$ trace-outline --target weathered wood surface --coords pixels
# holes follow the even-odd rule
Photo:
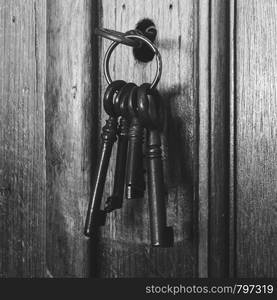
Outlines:
[[[237,253],[236,272],[238,277],[277,277],[277,199],[277,169],[276,165],[277,157],[277,133],[276,129],[277,111],[276,101],[277,49],[276,45],[277,29],[277,3],[273,0],[260,1],[240,0],[237,3],[236,58],[236,101],[237,107],[236,111],[237,127],[236,137],[237,141],[236,153],[237,169],[236,203],[237,213]]]
[[[209,90],[210,86],[210,76],[209,72],[210,60],[210,51],[208,51],[210,43],[209,37],[210,18],[209,0],[200,2],[199,11],[199,107],[198,111],[199,115],[199,135],[198,139],[199,147],[199,161],[198,170],[199,174],[198,176],[199,180],[198,191],[198,237],[198,276],[206,278],[208,275],[208,257],[209,221],[208,217],[209,213],[209,175],[209,152],[210,148],[209,143],[209,128],[210,118],[209,114],[210,110],[210,94]]]
[[[46,111],[46,150],[47,172],[47,269],[49,277],[88,277],[90,268],[89,261],[90,254],[88,241],[83,234],[84,221],[91,187],[90,177],[92,162],[95,158],[95,152],[97,141],[95,130],[97,126],[97,117],[95,113],[97,109],[97,102],[95,98],[97,79],[94,72],[97,68],[93,67],[93,55],[96,59],[98,54],[92,51],[92,28],[96,15],[95,4],[88,0],[76,1],[48,1],[47,9],[48,17],[47,27],[48,31],[47,38],[47,88]]]
[[[209,277],[227,277],[229,270],[229,200],[228,189],[229,181],[228,167],[229,163],[228,159],[229,126],[229,49],[229,0],[211,0],[210,5],[210,75],[210,138],[209,193],[209,248],[208,252],[209,256]]]
[[[229,213],[228,180],[228,127],[229,99],[228,95],[229,87],[229,1],[215,0],[210,1],[201,1],[199,8],[199,182],[198,186],[199,192],[199,198],[198,251],[199,277],[227,277],[228,273],[228,241],[229,237],[228,232]]]
[[[234,278],[236,274],[235,274],[236,241],[236,217],[235,213],[236,183],[236,121],[236,92],[235,94],[236,86],[236,72],[235,64],[236,52],[235,42],[236,32],[236,0],[231,0],[229,8],[229,76],[230,80],[229,83],[229,158],[229,171],[228,169],[229,177],[229,231],[228,229],[229,237],[229,277]]]
[[[215,0],[157,1],[152,0],[114,1],[47,1],[43,0],[7,1],[0,0],[0,166],[0,277],[86,277],[90,272],[99,277],[204,277],[208,276],[221,277],[230,274],[241,277],[268,277],[277,275],[276,204],[276,95],[276,59],[277,5],[275,1],[244,0],[230,1]],[[91,31],[99,20],[99,26],[124,31],[133,28],[138,21],[147,17],[153,20],[158,30],[157,44],[164,60],[164,69],[159,89],[166,100],[169,114],[166,136],[168,152],[166,156],[168,192],[168,223],[175,228],[175,246],[171,249],[154,249],[149,246],[148,198],[125,202],[123,211],[112,213],[102,231],[97,257],[83,235],[83,226],[97,151],[99,128],[104,123],[105,117],[100,100],[96,97],[98,93],[102,96],[107,85],[103,78],[103,71],[96,61],[103,62],[103,54],[110,42],[100,40],[99,54]],[[115,50],[111,63],[112,78],[131,80],[138,83],[150,80],[155,73],[155,62],[146,65],[134,61],[131,48],[120,46]],[[105,199],[112,193],[115,158],[114,152],[105,192]],[[228,56],[230,64],[230,83],[228,83]]]
[[[166,101],[168,113],[168,131],[166,135],[168,139],[168,190],[169,194],[167,203],[168,211],[168,224],[174,227],[175,237],[175,246],[171,249],[154,249],[150,247],[149,232],[148,201],[147,197],[133,201],[125,201],[123,210],[112,213],[108,220],[108,224],[102,230],[98,260],[98,274],[102,277],[188,277],[197,276],[197,228],[194,228],[198,216],[196,208],[197,199],[197,163],[198,159],[197,136],[198,78],[198,2],[193,0],[183,1],[156,1],[152,0],[142,1],[110,1],[104,0],[100,9],[102,17],[101,26],[121,31],[126,31],[135,27],[136,23],[144,18],[152,19],[158,30],[157,44],[163,58],[163,76],[158,87]],[[138,83],[149,82],[153,77],[156,68],[154,59],[150,64],[142,64],[134,60],[132,50],[128,47],[119,46],[113,53],[110,67],[112,78],[122,79]],[[109,172],[104,196],[105,200],[112,193],[115,162],[114,155]],[[103,54],[110,42],[103,40],[100,50],[100,61],[103,61]],[[101,75],[100,89],[102,94],[107,85]],[[103,122],[106,114],[102,112]],[[102,68],[100,74],[104,75]]]
[[[1,59],[0,66],[0,114],[0,277],[45,277],[45,251],[46,229],[45,222],[46,218],[45,193],[46,174],[44,141],[45,137],[44,107],[46,56],[45,58],[46,42],[46,0],[22,1],[16,0],[10,1],[0,0],[0,55]]]

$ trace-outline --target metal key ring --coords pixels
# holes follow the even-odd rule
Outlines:
[[[151,84],[150,89],[152,89],[156,87],[161,77],[162,71],[162,59],[160,53],[156,47],[150,40],[145,37],[141,35],[133,34],[128,34],[124,37],[135,39],[139,39],[141,41],[145,42],[152,50],[155,53],[157,66],[156,73],[153,81]],[[107,81],[109,85],[112,81],[110,74],[109,67],[109,63],[111,55],[113,51],[120,43],[118,42],[113,42],[109,47],[106,53],[105,54],[103,65],[104,65],[104,74],[106,81]]]
[[[114,104],[113,99],[114,101],[114,96],[118,93],[123,86],[126,85],[126,82],[121,80],[117,80],[117,81],[112,82],[107,88],[104,95],[103,104],[105,112],[110,116],[115,117],[117,117],[117,115],[114,109]]]
[[[130,31],[126,33],[124,33],[117,31],[105,28],[99,29],[101,28],[96,28],[94,32],[95,32],[95,34],[103,37],[116,42],[123,44],[128,46],[137,48],[141,46],[141,43],[125,36],[128,34],[130,34],[134,31]]]
[[[137,108],[138,116],[142,124],[147,128],[157,129],[161,130],[164,120],[164,108],[163,101],[159,92],[155,89],[150,90],[150,84],[145,83],[140,86],[137,90]]]
[[[134,86],[135,87],[137,86],[133,83],[128,83],[122,87],[115,98],[114,101],[113,106],[114,104],[114,110],[118,117],[121,116],[127,119],[129,118],[128,109],[128,101],[130,92]]]

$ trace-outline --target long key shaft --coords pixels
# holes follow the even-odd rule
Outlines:
[[[101,151],[101,155],[98,163],[96,175],[92,192],[92,196],[90,200],[86,218],[85,225],[84,234],[89,237],[91,237],[96,229],[100,226],[103,226],[105,223],[106,212],[101,209],[101,203],[105,182],[113,145],[116,140],[117,126],[117,119],[113,109],[113,100],[115,93],[127,82],[121,81],[115,81],[110,84],[105,93],[104,98],[104,108],[109,117],[105,125],[102,129],[102,135],[101,133],[102,140]]]
[[[118,132],[117,153],[115,170],[113,192],[111,196],[107,198],[105,209],[106,212],[110,212],[114,210],[122,207],[123,200],[124,194],[125,174],[126,168],[126,159],[128,147],[128,141],[129,123],[127,111],[128,109],[128,100],[131,89],[137,85],[131,83],[127,83],[119,92],[114,101],[114,105],[115,111],[118,117],[122,116],[119,121]]]
[[[143,84],[138,90],[138,111],[141,122],[147,129],[147,147],[146,151],[147,165],[147,172],[148,192],[150,215],[151,245],[158,247],[170,247],[173,243],[173,231],[172,227],[167,227],[166,215],[165,194],[163,170],[161,144],[161,140],[160,133],[162,128],[164,112],[161,98],[157,91],[150,91],[150,86],[147,84]]]
[[[129,113],[131,117],[131,124],[129,130],[129,144],[127,158],[126,183],[126,198],[129,199],[140,198],[144,196],[145,184],[144,180],[143,159],[143,135],[144,129],[141,124],[138,118],[137,113],[137,87],[135,87],[130,91],[129,102]]]

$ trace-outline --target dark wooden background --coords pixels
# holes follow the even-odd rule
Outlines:
[[[0,258],[0,277],[272,277],[277,275],[276,250],[277,243],[276,204],[277,155],[276,134],[276,61],[277,3],[273,0],[133,0],[73,0],[48,1],[44,0],[0,0]],[[99,133],[105,119],[101,99],[107,85],[103,77],[102,63],[104,53],[110,43],[93,35],[94,28],[98,26],[123,31],[131,30],[143,17],[152,19],[158,30],[156,43],[163,57],[163,76],[158,87],[166,102],[168,115],[168,126],[164,135],[166,176],[168,191],[168,222],[175,230],[175,246],[170,249],[154,249],[149,246],[149,223],[147,198],[126,202],[123,209],[110,215],[106,226],[101,229],[98,239],[90,241],[83,236],[83,226],[99,149]],[[130,47],[118,46],[111,60],[111,77],[140,83],[150,81],[155,71],[155,63],[143,64],[135,60]],[[104,194],[105,199],[112,192],[115,157],[113,153]]]

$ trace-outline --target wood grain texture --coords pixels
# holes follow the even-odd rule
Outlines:
[[[231,0],[229,8],[229,76],[230,80],[229,91],[229,154],[229,277],[234,279],[235,275],[236,255],[236,228],[235,201],[236,195],[236,68],[235,64],[236,52],[236,0]]]
[[[228,188],[229,182],[229,175],[228,171],[229,167],[228,153],[229,149],[229,20],[229,0],[212,0],[210,4],[210,90],[210,153],[209,176],[209,273],[209,277],[227,277],[229,272],[229,192]]]
[[[199,7],[199,111],[199,142],[198,140],[199,148],[199,163],[198,170],[199,174],[198,195],[199,202],[198,207],[198,267],[198,276],[205,279],[208,275],[208,255],[209,229],[209,159],[210,155],[209,153],[210,149],[209,145],[210,113],[210,74],[209,70],[210,62],[210,51],[208,51],[210,43],[210,0],[205,1],[201,1]]]
[[[83,234],[84,221],[90,192],[90,179],[91,165],[96,147],[96,142],[94,136],[97,124],[94,110],[97,111],[97,102],[94,98],[95,92],[92,87],[97,85],[98,80],[93,70],[93,54],[96,58],[98,53],[93,53],[91,33],[96,15],[95,4],[88,0],[78,1],[48,1],[47,10],[48,15],[47,56],[47,90],[46,113],[46,143],[47,175],[47,269],[49,277],[84,277],[89,275],[89,245]],[[92,108],[92,100],[95,104]]]
[[[0,114],[0,277],[45,277],[45,248],[46,232],[45,221],[46,217],[45,200],[45,188],[46,176],[44,140],[45,136],[44,117],[45,72],[46,64],[46,0],[22,1],[16,0],[8,1],[0,0],[0,55],[1,59],[0,66]]]
[[[199,252],[198,256],[199,268],[199,277],[227,277],[229,265],[229,251],[228,247],[229,241],[229,197],[228,193],[229,179],[229,157],[228,153],[229,135],[229,42],[230,35],[229,28],[229,1],[215,0],[210,1],[201,1],[199,9],[199,85],[199,183],[198,187],[199,191],[199,239]]]
[[[237,231],[237,253],[236,272],[238,277],[277,277],[277,203],[276,199],[277,191],[277,169],[276,165],[277,157],[277,133],[276,129],[277,109],[276,103],[277,95],[276,83],[277,79],[277,48],[276,44],[277,28],[277,1],[269,0],[262,1],[254,0],[237,0],[236,58],[236,86],[237,92],[236,96],[237,110],[237,145],[236,149],[237,163],[237,184],[236,197]]]
[[[100,277],[190,277],[197,276],[197,233],[195,229],[197,194],[195,190],[198,178],[196,165],[198,161],[197,130],[198,84],[198,2],[190,0],[184,1],[158,1],[151,0],[139,1],[111,1],[103,0],[101,12],[102,16],[101,26],[121,31],[126,31],[135,27],[136,23],[145,17],[153,20],[158,30],[157,45],[163,58],[163,75],[158,88],[166,101],[168,114],[168,129],[166,133],[168,149],[166,161],[168,168],[167,178],[168,182],[168,224],[174,227],[175,237],[175,246],[170,249],[154,249],[150,247],[149,231],[148,203],[147,198],[125,202],[122,210],[111,214],[106,225],[103,229],[98,258],[99,264],[98,269]],[[131,48],[120,46],[113,53],[110,66],[112,78],[128,80],[139,84],[150,81],[154,74],[156,66],[154,61],[149,64],[142,64],[134,60]],[[113,155],[104,195],[104,200],[111,194],[113,186],[113,179],[115,163],[115,156]],[[100,47],[101,61],[109,43],[105,39]],[[107,85],[102,75],[100,85],[102,94]],[[105,113],[101,112],[102,120],[105,121]],[[99,74],[103,75],[103,69]]]

